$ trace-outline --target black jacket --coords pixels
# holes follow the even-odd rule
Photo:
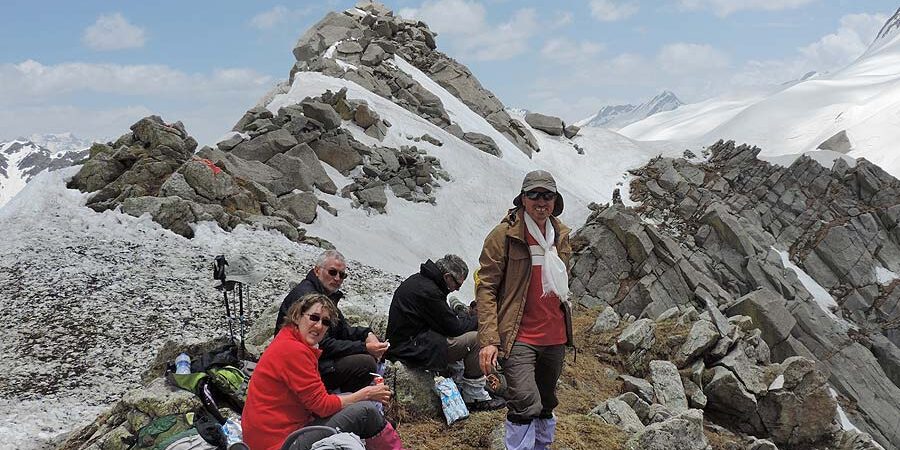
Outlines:
[[[322,374],[334,371],[334,361],[345,356],[367,353],[365,341],[371,329],[367,327],[360,327],[350,326],[338,308],[338,316],[331,327],[327,330],[326,337],[319,343],[319,347],[323,352],[319,361],[319,369]],[[276,321],[276,334],[284,324],[286,315],[292,304],[304,296],[311,293],[325,294],[325,288],[311,269],[305,279],[292,289],[283,300]],[[343,295],[342,291],[337,291],[327,296],[337,305]]]
[[[395,291],[389,311],[386,338],[391,344],[386,355],[388,359],[401,361],[414,367],[436,370],[445,370],[447,366],[447,338],[458,336],[467,332],[477,330],[477,320],[472,316],[465,314],[458,316],[452,311],[447,302],[447,296],[450,292],[439,268],[429,259],[421,265],[420,272],[409,277]]]

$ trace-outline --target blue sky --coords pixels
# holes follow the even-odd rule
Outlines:
[[[502,0],[401,0],[384,2],[398,14],[424,20],[438,34],[438,49],[462,62],[505,104],[561,116],[569,122],[584,118],[606,104],[637,103],[667,88],[689,102],[770,87],[799,77],[809,70],[824,72],[842,67],[861,54],[887,18],[900,6],[896,0],[681,0],[659,1],[615,0],[556,1]],[[0,29],[0,140],[33,133],[73,132],[85,138],[116,137],[145,114],[158,114],[168,121],[182,120],[201,143],[212,144],[277,81],[286,78],[293,62],[291,50],[298,37],[329,11],[350,8],[354,1],[135,1],[15,1],[3,3],[5,22]]]

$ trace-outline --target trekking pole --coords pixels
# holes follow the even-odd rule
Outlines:
[[[226,321],[228,325],[229,333],[232,344],[236,343],[235,342],[235,337],[233,327],[232,319],[227,292],[228,291],[227,286],[223,286],[223,292],[226,314]]]
[[[240,345],[238,349],[238,355],[241,360],[243,360],[245,352],[245,342],[244,310],[243,295],[243,283],[237,283],[238,288],[239,306],[239,317]]]

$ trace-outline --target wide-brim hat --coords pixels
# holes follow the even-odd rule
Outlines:
[[[522,183],[522,187],[518,195],[514,198],[513,203],[515,207],[522,207],[522,194],[533,189],[542,188],[546,189],[557,194],[552,215],[557,216],[562,213],[564,206],[564,201],[562,195],[557,189],[555,181],[553,177],[549,172],[542,170],[537,170],[527,173]]]

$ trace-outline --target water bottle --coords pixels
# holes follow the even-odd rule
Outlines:
[[[191,374],[191,361],[189,356],[185,353],[181,353],[176,357],[175,362],[176,369],[175,372],[177,374]]]
[[[226,440],[226,449],[233,450],[243,449],[247,447],[242,440],[242,430],[240,425],[231,419],[227,419],[225,423],[221,427]]]

